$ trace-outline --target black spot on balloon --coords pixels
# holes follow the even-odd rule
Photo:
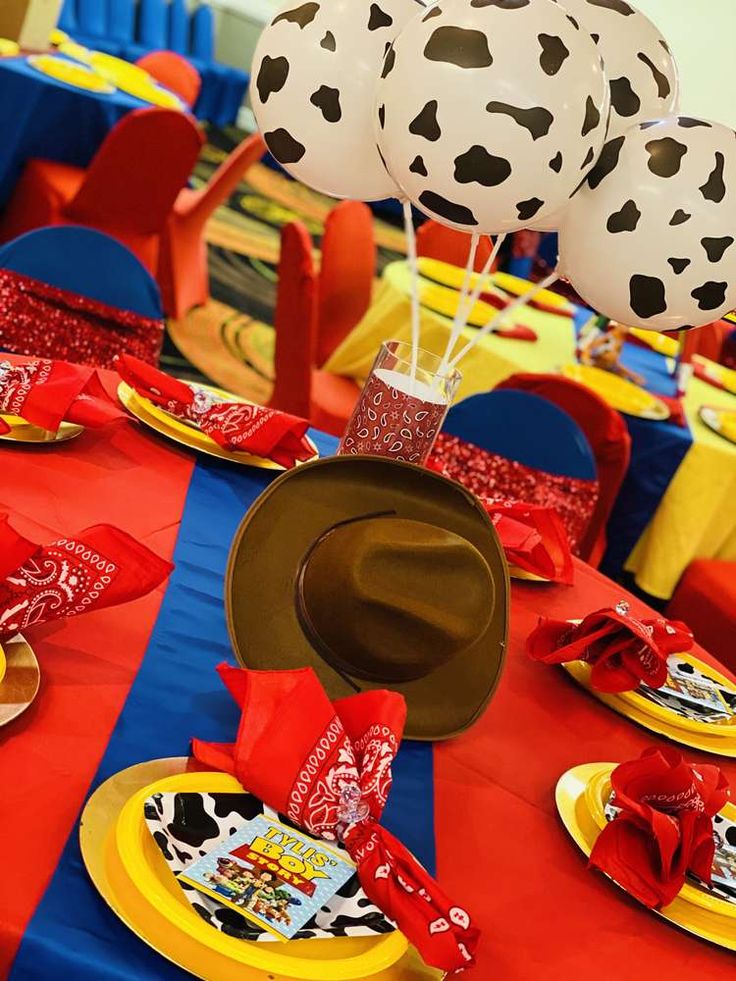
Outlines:
[[[671,89],[670,83],[667,77],[644,52],[639,52],[637,56],[639,60],[645,64],[650,70],[657,86],[658,92],[659,99],[665,99],[670,95]]]
[[[734,242],[734,238],[731,236],[718,237],[707,237],[702,239],[701,243],[707,255],[710,262],[715,263],[720,261],[726,252]]]
[[[546,34],[539,34],[538,39],[542,49],[539,60],[543,71],[549,76],[553,76],[557,74],[565,61],[569,56],[570,52],[560,37]]]
[[[395,65],[396,57],[395,49],[392,42],[391,43],[385,56],[381,74],[381,78],[386,78],[393,69]]]
[[[639,130],[646,130],[655,126],[659,125],[661,121],[659,120],[650,120],[652,121],[647,121],[639,124]]]
[[[428,176],[428,172],[422,157],[417,154],[409,167],[409,171],[422,176]]]
[[[425,190],[419,197],[419,202],[429,210],[454,223],[473,226],[479,223],[470,209],[460,204],[453,202],[430,190]]]
[[[580,27],[578,22],[573,16],[568,13],[567,18],[574,28],[579,31]]]
[[[605,143],[597,162],[587,177],[588,184],[591,189],[596,189],[602,182],[617,166],[625,137],[621,136]]]
[[[370,7],[368,26],[368,31],[373,31],[382,28],[391,26],[393,23],[393,18],[382,10],[376,3],[372,3]]]
[[[721,306],[725,303],[726,297],[727,282],[720,282],[708,281],[701,286],[691,291],[691,296],[698,301],[699,310],[708,311],[713,310]]]
[[[581,133],[584,138],[586,136],[599,125],[601,117],[600,112],[596,106],[594,101],[591,96],[587,96],[585,117]]]
[[[668,262],[677,276],[679,275],[691,264],[691,260],[687,258],[668,258]]]
[[[708,128],[712,128],[712,124],[704,120],[690,117],[680,116],[678,119],[678,126],[685,128],[695,128],[699,127]]]
[[[641,108],[641,101],[634,91],[628,78],[621,77],[616,79],[612,79],[609,84],[611,95],[611,101],[613,109],[622,117],[630,117],[635,115]]]
[[[471,69],[488,67],[493,64],[493,59],[488,47],[486,35],[480,31],[453,26],[444,26],[436,29],[430,37],[424,49],[424,57],[432,61],[453,64],[461,68]]]
[[[501,102],[493,101],[487,104],[486,110],[493,114],[504,114],[510,116],[519,125],[528,130],[534,141],[548,134],[554,120],[553,114],[544,108],[538,107],[525,109]]]
[[[675,211],[669,223],[670,226],[676,226],[684,223],[688,221],[692,216],[681,209]]]
[[[590,35],[596,45],[599,43],[600,39],[600,35],[596,33],[594,33]]]
[[[456,181],[463,184],[476,183],[486,187],[494,187],[500,185],[510,176],[512,169],[510,163],[505,158],[492,155],[483,146],[475,145],[454,159],[455,168],[454,175]]]
[[[282,21],[298,24],[301,30],[313,21],[319,9],[320,5],[315,2],[307,2],[298,7],[280,14],[275,17],[272,24]]]
[[[422,109],[409,125],[409,132],[415,135],[421,136],[429,141],[434,142],[440,138],[441,132],[437,119],[438,100],[429,100]]]
[[[378,108],[377,112],[380,128],[384,130],[385,124],[385,105],[381,104]]]
[[[322,84],[310,97],[310,102],[321,111],[324,119],[328,122],[333,123],[337,122],[341,119],[342,115],[340,104],[340,95],[339,90]]]
[[[716,151],[715,158],[716,162],[714,168],[705,184],[699,188],[704,198],[711,201],[718,203],[722,201],[726,193],[726,188],[723,178],[725,162],[725,156],[721,153]]]
[[[173,862],[174,857],[169,848],[169,838],[161,831],[156,829],[153,833],[154,839],[165,858]]]
[[[520,202],[516,204],[519,220],[529,220],[535,216],[544,205],[545,202],[535,197],[528,200]]]
[[[202,847],[206,841],[216,836],[219,830],[217,823],[204,809],[204,798],[198,793],[178,793],[174,795],[173,808],[173,818],[167,829],[177,840],[195,848]]]
[[[665,285],[659,278],[643,275],[633,275],[630,280],[630,305],[635,314],[643,319],[647,319],[662,313],[666,310],[667,306],[665,289]]]
[[[639,221],[641,217],[641,213],[634,200],[628,199],[619,211],[610,215],[607,222],[607,230],[611,233],[615,234],[623,232],[632,232],[636,230]]]
[[[688,147],[669,137],[651,141],[644,145],[649,155],[648,167],[651,172],[660,177],[667,178],[675,176],[680,170],[682,160],[687,153]]]
[[[608,9],[625,16],[629,16],[635,12],[631,6],[623,0],[588,0],[590,5]]]
[[[471,7],[477,8],[481,8],[489,6],[494,6],[502,9],[511,10],[523,8],[529,5],[530,0],[471,0]]]
[[[266,103],[270,95],[281,90],[286,82],[289,72],[289,61],[284,57],[272,58],[265,54],[259,68],[256,80],[256,85],[261,102]]]
[[[286,164],[299,162],[307,149],[284,128],[277,129],[263,134],[268,148],[272,155],[279,163]]]
[[[422,22],[425,22],[432,18],[436,16],[440,16],[442,12],[441,8],[437,6],[433,6],[426,15],[422,18]]]
[[[669,47],[668,43],[663,39],[659,39],[659,43],[668,54],[671,54],[671,50]]]
[[[584,160],[581,166],[581,170],[584,170],[594,161],[595,157],[594,149],[591,147],[588,151]]]
[[[336,41],[333,33],[328,30],[320,42],[320,46],[324,49],[333,52],[336,50]]]
[[[558,152],[549,162],[549,168],[558,173],[560,173],[563,165],[563,157],[562,153],[558,151]]]

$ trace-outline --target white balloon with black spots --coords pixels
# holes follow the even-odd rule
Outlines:
[[[391,174],[409,199],[428,216],[459,230],[491,234],[511,232],[527,227],[532,220],[560,209],[595,162],[604,141],[608,108],[608,89],[597,49],[589,34],[582,31],[554,0],[441,0],[406,25],[387,54],[377,92],[377,131],[379,148]]]
[[[334,197],[371,201],[395,196],[400,192],[382,164],[374,139],[374,111],[376,83],[387,48],[404,24],[425,7],[421,0],[309,0],[300,4],[298,0],[284,4],[262,33],[254,54],[250,95],[255,118],[272,155],[293,176],[312,188]]]
[[[558,0],[565,8],[592,37],[598,46],[610,87],[611,104],[608,139],[618,136],[635,124],[667,115],[677,109],[679,97],[678,70],[670,48],[656,25],[626,0]]]
[[[560,233],[560,270],[587,304],[603,315],[626,325],[661,331],[692,328],[714,322],[736,307],[736,133],[723,125],[689,117],[675,116],[638,125],[606,143],[584,186],[569,204]]]

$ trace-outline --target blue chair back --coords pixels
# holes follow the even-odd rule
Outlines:
[[[108,13],[106,0],[76,0],[77,28],[81,34],[91,37],[107,38],[108,34]]]
[[[134,40],[135,22],[135,0],[107,0],[108,8],[108,28],[109,38],[122,44],[129,44]]]
[[[59,29],[64,31],[71,35],[76,31],[78,25],[75,0],[64,0],[60,14],[58,24]]]
[[[166,49],[168,45],[168,12],[166,0],[140,0],[138,14],[138,20],[137,41],[144,46],[155,50]]]
[[[136,257],[117,240],[99,231],[79,226],[68,225],[41,228],[27,233],[0,247],[0,267],[38,280],[61,289],[67,290],[119,309],[132,311],[144,317],[162,319],[163,315],[160,293],[157,283]]]
[[[194,12],[191,19],[190,53],[197,58],[208,63],[214,60],[214,18],[212,10],[207,4],[201,4]]]
[[[553,403],[527,392],[512,390],[496,390],[467,398],[451,408],[442,431],[531,468],[578,479],[595,480],[597,476],[595,460],[588,440],[573,418]]]
[[[168,49],[185,56],[189,49],[189,17],[185,0],[171,0],[169,8]]]

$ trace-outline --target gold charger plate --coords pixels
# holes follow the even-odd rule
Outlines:
[[[593,696],[615,711],[644,727],[677,743],[718,755],[736,758],[736,727],[733,723],[720,725],[704,723],[682,717],[650,701],[635,691],[613,694],[596,691],[590,687],[591,667],[584,662],[576,661],[561,665],[570,676]],[[722,686],[736,694],[736,685],[715,669],[689,654],[677,654],[678,660],[686,661],[710,676]]]
[[[736,444],[736,410],[723,409],[710,406],[701,406],[698,412],[699,418],[704,425],[718,435],[730,442]]]
[[[610,795],[610,776],[618,763],[597,762],[573,767],[561,776],[556,786],[555,796],[557,809],[565,828],[586,856],[590,856],[595,841],[607,822],[603,808]],[[666,909],[654,912],[691,933],[725,948],[736,951],[736,905],[718,897],[687,881],[676,898]],[[730,820],[736,819],[736,806],[729,803],[719,812]]]
[[[599,395],[613,408],[623,413],[644,419],[663,421],[669,418],[670,410],[664,402],[644,389],[625,379],[592,365],[569,364],[563,366],[561,371],[564,376],[585,385]]]
[[[128,876],[116,846],[116,829],[119,815],[129,800],[151,785],[175,776],[180,779],[186,772],[188,758],[180,757],[152,761],[133,766],[116,774],[100,786],[87,801],[80,822],[80,842],[82,857],[90,878],[105,902],[130,930],[162,956],[198,977],[211,981],[283,981],[294,977],[252,967],[203,946],[192,937],[173,928],[171,922],[139,893]],[[375,981],[439,981],[443,974],[423,965],[410,947],[396,964],[369,976]],[[313,963],[313,973],[307,976],[319,981],[328,981],[330,975],[324,974],[323,961]],[[158,859],[175,890],[181,892],[159,851]],[[312,944],[320,941],[297,941],[292,943]],[[356,938],[337,938],[337,943]],[[189,905],[182,895],[180,900]]]
[[[56,433],[44,429],[27,422],[18,416],[1,415],[0,418],[11,427],[9,432],[0,434],[0,440],[39,444],[45,444],[63,442],[79,436],[83,431],[84,427],[73,423],[63,422]]]
[[[30,646],[20,634],[4,643],[4,651],[5,671],[0,684],[0,726],[4,726],[18,717],[33,703],[40,686],[40,669],[35,654]]]
[[[120,401],[126,409],[140,421],[162,435],[189,448],[212,456],[239,464],[278,471],[285,469],[271,460],[240,452],[229,452],[223,449],[208,436],[195,427],[176,418],[140,395],[122,381],[118,387],[117,394]],[[229,400],[251,404],[246,400],[215,387],[202,385],[204,389]],[[307,439],[314,452],[314,456],[309,461],[319,458],[319,451],[313,442]]]
[[[76,64],[64,58],[59,58],[52,55],[29,56],[28,64],[41,73],[73,87],[93,92],[99,94],[111,94],[115,88],[109,82],[96,72],[80,64]]]

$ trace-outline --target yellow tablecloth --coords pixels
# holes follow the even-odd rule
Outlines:
[[[626,568],[635,574],[636,583],[652,595],[665,599],[670,597],[683,571],[694,558],[703,557],[736,560],[736,447],[704,426],[697,417],[698,409],[704,404],[736,408],[736,397],[693,378],[684,403],[694,442],[662,499],[656,513],[627,560]],[[522,307],[510,320],[532,327],[539,337],[536,343],[487,336],[460,364],[463,377],[459,390],[460,399],[490,389],[516,371],[553,372],[574,358],[574,327],[571,319]],[[406,263],[388,265],[369,312],[331,356],[326,369],[361,380],[367,376],[381,342],[388,339],[411,340],[411,310],[406,288]],[[451,327],[451,319],[423,308],[421,315],[421,346],[442,355]],[[467,328],[462,337],[472,337],[476,331]]]

